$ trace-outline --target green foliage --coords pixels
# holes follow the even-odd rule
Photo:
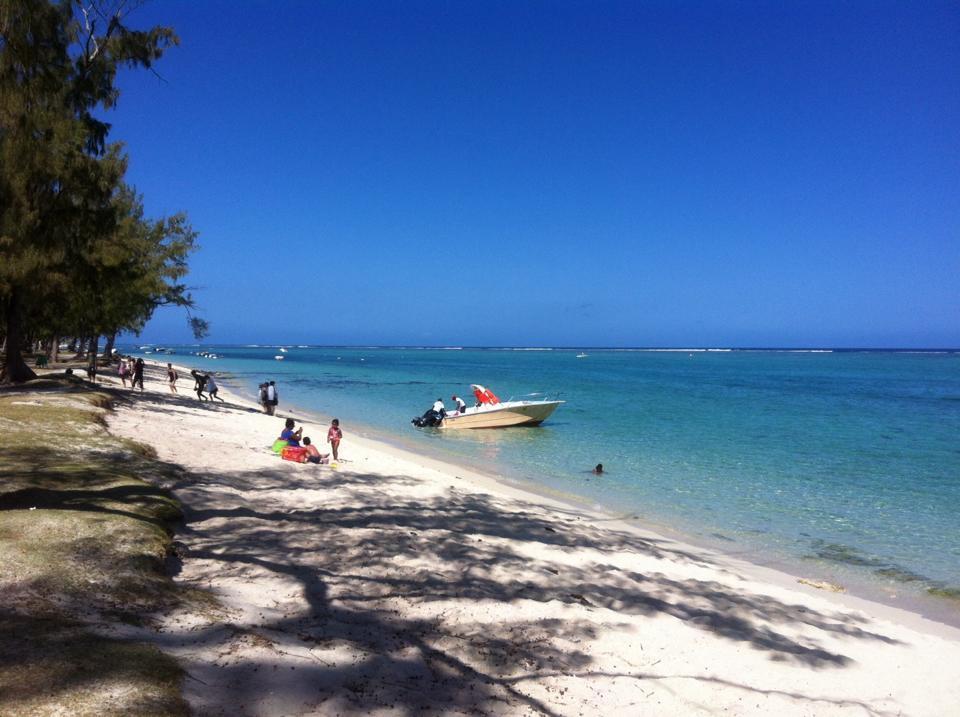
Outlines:
[[[115,80],[120,67],[151,67],[168,47],[179,42],[170,28],[158,27],[143,31],[127,28],[125,3],[33,0],[0,0],[0,310],[0,332],[9,337],[5,374],[16,373],[24,325],[32,335],[92,335],[140,330],[158,305],[192,306],[192,299],[183,281],[196,236],[184,214],[152,221],[144,217],[142,199],[122,181],[128,163],[120,145],[107,143],[110,125],[95,115],[116,105],[119,95]]]

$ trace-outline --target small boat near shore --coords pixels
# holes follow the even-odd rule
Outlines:
[[[431,409],[422,416],[416,417],[410,422],[419,427],[458,428],[495,428],[519,426],[536,426],[548,418],[564,400],[514,400],[502,401],[491,391],[483,386],[475,384],[471,385],[478,404],[473,407],[466,407],[462,412],[446,413],[442,415]]]

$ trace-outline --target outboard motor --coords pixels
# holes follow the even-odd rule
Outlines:
[[[443,414],[430,408],[422,416],[414,417],[411,421],[412,424],[417,427],[436,427],[440,425],[443,419]]]

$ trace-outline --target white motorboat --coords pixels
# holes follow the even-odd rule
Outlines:
[[[461,412],[447,413],[438,424],[429,420],[427,415],[413,420],[416,426],[436,426],[442,428],[493,428],[519,426],[536,426],[545,421],[564,400],[516,400],[502,401],[488,389],[480,385],[470,385],[477,399],[477,406],[467,407]]]
[[[284,360],[285,357],[281,354],[282,355],[275,355],[274,358],[279,361]]]

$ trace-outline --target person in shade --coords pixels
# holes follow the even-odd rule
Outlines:
[[[134,367],[131,388],[139,386],[141,393],[144,389],[144,362],[142,358],[137,358]]]

